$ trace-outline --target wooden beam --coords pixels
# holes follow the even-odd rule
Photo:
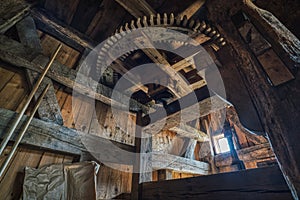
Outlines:
[[[172,175],[172,170],[167,170],[161,169],[163,170],[159,170],[157,171],[158,175],[158,181],[169,180],[171,180],[173,178]]]
[[[242,8],[244,12],[248,14],[250,19],[253,23],[272,45],[273,48],[277,53],[290,68],[291,71],[295,71],[295,67],[300,67],[300,42],[298,38],[291,32],[271,13],[258,7],[250,0],[243,0]]]
[[[53,16],[46,12],[45,10],[33,8],[31,12],[34,19],[36,23],[38,29],[39,29],[46,33],[63,42],[74,49],[78,50],[79,52],[83,52],[86,48],[90,50],[92,50],[95,46],[96,48],[96,43],[86,36],[68,25],[60,21]]]
[[[54,122],[63,125],[63,119],[60,111],[60,107],[58,104],[54,88],[51,79],[45,77],[40,86],[37,92],[34,97],[36,101],[37,100],[45,87],[50,83],[50,87],[38,110],[38,114],[41,119],[45,121]],[[27,16],[16,25],[20,42],[29,49],[38,53],[42,53],[42,46],[41,46],[39,37],[34,22],[31,16]],[[39,76],[39,74],[30,70],[26,69],[26,73],[30,86],[33,87],[35,83]]]
[[[182,17],[184,16],[187,16],[187,19],[190,19],[201,7],[205,4],[206,0],[197,0],[195,1],[187,8],[182,12],[178,15]]]
[[[76,77],[78,72],[67,67],[55,61],[51,69],[46,75],[53,80],[58,82],[63,85],[69,88],[74,89],[79,93],[83,94],[100,101],[106,104],[122,109],[128,109],[128,106],[121,103],[120,102],[128,97],[125,95],[116,91],[117,100],[112,100],[111,97],[112,93],[112,89],[95,81],[88,77],[82,75],[81,82],[76,82]],[[0,59],[11,64],[15,66],[32,70],[41,73],[44,65],[48,62],[49,58],[42,55],[40,55],[35,59],[33,61],[29,61],[28,54],[26,48],[21,44],[2,35],[0,38]],[[147,112],[148,108],[134,100],[130,99],[130,110],[135,111],[142,109],[145,112]],[[96,91],[92,90],[91,88],[86,86],[88,81],[90,86],[96,86]]]
[[[151,6],[144,0],[114,0],[117,2],[126,10],[132,15],[137,18],[143,18],[141,17],[146,16],[155,15],[156,14],[155,10],[153,10]]]
[[[118,147],[130,152],[134,152],[134,147],[96,136],[95,135],[87,134],[56,124],[45,122],[38,119],[33,119],[21,143],[23,145],[29,145],[34,147],[52,151],[57,152],[76,155],[80,155],[84,152],[90,152],[86,147],[87,142],[93,141],[94,145],[98,145],[104,151],[98,152],[92,152],[100,155],[102,163],[103,161],[111,162],[132,164],[130,159],[127,160],[115,154],[119,154],[118,152],[113,150],[112,145],[116,145]],[[16,113],[12,111],[0,108],[0,138],[3,138],[8,127],[10,123],[16,115]],[[13,136],[11,141],[14,141],[20,131],[21,127],[19,126]],[[22,119],[20,124],[24,124],[28,117],[25,115]],[[111,159],[115,156],[119,159]]]
[[[140,184],[144,182],[148,182],[152,181],[152,135],[148,135],[143,132],[142,127],[142,112],[138,111],[136,115],[136,121],[135,142],[135,162],[133,166],[132,187],[131,195],[131,199],[134,200],[140,199],[142,189]]]
[[[261,168],[250,170],[206,176],[183,179],[164,181],[148,183],[144,183],[143,186],[142,199],[146,200],[155,199],[193,199],[191,200],[201,199],[210,200],[221,199],[225,200],[240,199],[250,200],[255,199],[282,199],[291,200],[292,198],[291,194],[278,167],[270,167],[266,168]]]
[[[210,96],[209,92],[206,86],[205,87],[198,89],[182,98],[171,103],[164,108],[157,109],[153,114],[144,116],[143,119],[145,125],[150,122],[151,119],[151,124],[146,126],[143,130],[150,134],[155,134],[159,132],[163,127],[163,130],[168,130],[179,125],[181,123],[189,122],[201,117],[205,116],[211,113],[221,109],[225,109],[227,107],[232,105],[227,102],[217,95]],[[194,97],[198,97],[197,98],[195,103]]]
[[[275,158],[275,155],[269,143],[265,143],[265,144],[258,145],[242,149],[238,150],[237,151],[238,156],[240,160],[241,160],[245,163],[246,162],[263,160],[268,159]],[[220,154],[215,156],[215,163],[217,167],[228,166],[230,166],[232,163],[232,155],[231,157],[230,153],[223,153],[225,154]]]
[[[205,133],[192,127],[182,123],[178,125],[178,126],[170,128],[169,130],[177,133],[178,135],[196,140],[200,142],[203,142],[208,141],[209,138],[208,137]]]
[[[171,67],[171,66],[164,56],[162,56],[158,50],[154,48],[153,44],[151,42],[146,36],[146,35],[141,36],[143,37],[139,37],[135,39],[135,43],[138,47],[140,49],[155,63],[158,64],[161,69],[172,79],[175,84],[169,84],[168,87],[177,97],[178,98],[182,97],[186,95],[193,90],[189,87],[187,82],[174,70]],[[152,48],[148,48],[151,47],[152,45]]]
[[[192,139],[191,140],[190,138],[189,143],[186,150],[184,157],[188,159],[194,160],[195,158],[195,150],[197,143],[197,141]]]
[[[228,10],[232,8],[233,4],[241,5],[235,9],[243,9],[244,4],[234,0],[226,2],[219,0],[212,0],[207,6],[209,13],[215,13],[208,19],[218,24],[227,24],[220,29],[220,33],[227,39],[228,45],[225,47],[230,54],[226,54],[228,60],[232,60],[233,65],[238,71],[240,77],[246,86],[249,94],[263,125],[264,131],[267,135],[275,154],[281,169],[295,199],[300,199],[300,155],[299,157],[300,147],[297,139],[300,128],[299,120],[300,116],[298,109],[300,95],[299,89],[300,73],[294,74],[297,79],[284,84],[279,87],[274,88],[265,77],[264,72],[261,66],[257,64],[257,58],[252,55],[249,51],[233,23],[230,16],[226,14]],[[297,65],[294,59],[298,53],[299,42],[293,37],[289,38],[290,36],[287,31],[282,37],[286,39],[275,39],[273,46],[281,46],[285,40],[285,48],[292,50],[292,48],[294,53],[288,53],[289,56],[288,61]],[[265,12],[261,15],[257,15],[257,11],[254,11],[248,15],[256,16],[260,23],[266,23],[265,18],[266,16],[270,25],[262,26],[265,31],[273,33],[283,29],[276,18],[270,12]],[[216,9],[214,5],[222,3],[222,9]],[[235,101],[240,101],[240,97],[236,97]],[[225,83],[230,80],[223,79]],[[247,114],[247,110],[245,110],[243,114]]]
[[[233,106],[226,108],[226,118],[233,124],[239,128],[242,132],[249,140],[255,144],[263,144],[268,142],[268,141],[264,136],[260,135],[258,135],[245,128],[241,123],[238,116],[237,112]]]
[[[1,3],[2,4],[1,7],[0,12],[1,16],[0,21],[0,34],[2,34],[4,33],[29,14],[30,6],[27,4],[20,3],[18,4],[12,1],[6,1]]]
[[[197,174],[202,175],[208,175],[210,172],[210,165],[207,163],[189,159],[169,154],[163,154],[155,152],[152,155],[152,168],[158,170],[163,169],[175,171],[181,173]]]

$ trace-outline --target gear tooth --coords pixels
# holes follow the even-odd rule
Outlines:
[[[111,39],[115,44],[118,40],[119,39],[115,36],[118,34],[113,34],[115,35],[111,36]]]
[[[189,28],[193,28],[193,27],[195,23],[196,22],[192,19],[191,19],[189,24]]]
[[[183,24],[182,24],[185,28],[187,26],[188,20],[187,16],[185,15],[183,18]]]
[[[109,49],[111,46],[109,44],[105,43],[104,46],[105,48]]]
[[[207,27],[204,32],[204,33],[208,35],[212,30],[213,29],[209,26],[207,26]]]
[[[141,19],[142,18],[138,18],[136,23],[138,28],[142,28]]]
[[[164,12],[163,23],[164,25],[168,25],[168,15],[165,13]]]
[[[180,15],[178,15],[175,20],[176,20],[176,25],[179,26],[181,24],[182,18]]]
[[[130,31],[129,24],[127,22],[125,25],[125,31],[131,32]]]
[[[174,14],[172,12],[170,15],[170,25],[173,25],[175,20]]]
[[[157,17],[156,20],[157,18],[156,22],[157,20],[157,25],[161,25],[161,17],[159,13],[157,13]]]
[[[135,25],[135,21],[133,20],[132,19],[130,26],[132,30],[136,29]]]
[[[196,20],[196,22],[194,26],[194,30],[197,31],[197,30],[201,25],[200,21],[198,20]]]
[[[226,45],[226,41],[223,42],[219,45],[224,46]]]
[[[217,42],[222,43],[224,40],[223,36],[222,38],[221,36],[217,41]]]
[[[154,15],[150,15],[150,25],[152,26],[156,25],[154,23]]]
[[[213,29],[212,30],[209,34],[209,37],[213,38],[217,33],[217,31]]]
[[[200,31],[201,32],[203,32],[207,26],[205,22],[203,22],[205,21],[201,22]]]
[[[110,37],[107,41],[107,44],[111,46],[115,43],[111,40],[111,39]]]
[[[124,32],[124,27],[122,25],[119,29],[119,30],[116,31],[120,33]]]
[[[216,32],[216,33],[212,38],[213,40],[217,40],[221,35],[220,34]]]
[[[148,27],[147,16],[143,16],[143,22],[142,22],[144,27]]]

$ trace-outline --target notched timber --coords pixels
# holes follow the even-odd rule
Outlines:
[[[181,173],[197,174],[202,175],[208,175],[210,172],[210,167],[208,163],[203,162],[190,159],[177,156],[169,154],[153,153],[152,156],[152,165],[153,169],[158,170],[163,169],[175,171]]]
[[[122,104],[122,100],[130,98],[122,93],[115,91],[115,100],[111,99],[112,89],[95,81],[91,78],[78,73],[78,72],[63,65],[55,61],[46,76],[57,82],[67,87],[75,90],[79,93],[85,95],[122,110],[128,110],[128,108],[132,111],[136,111],[141,110],[146,114],[150,108],[132,99],[129,100],[130,106]],[[40,55],[31,62],[26,53],[26,48],[21,44],[4,36],[0,36],[0,59],[4,61],[17,67],[28,69],[41,73],[44,67],[49,60],[46,56]],[[80,75],[80,80],[75,78]]]
[[[78,155],[80,155],[85,152],[92,152],[92,155],[96,155],[96,158],[102,158],[99,160],[103,162],[105,161],[109,162],[122,163],[132,164],[130,159],[126,160],[127,156],[123,159],[117,154],[121,154],[113,149],[112,146],[118,147],[116,149],[122,149],[129,152],[134,152],[134,147],[109,140],[93,135],[87,134],[62,126],[52,123],[42,121],[38,119],[33,119],[23,139],[22,140],[21,144],[33,146],[39,148],[57,152]],[[16,115],[16,113],[12,111],[0,108],[0,136],[2,140],[8,127],[10,123]],[[12,141],[14,141],[20,131],[21,127],[20,127],[29,117],[25,115],[22,119],[20,124],[12,137]],[[97,147],[101,147],[101,150],[96,148],[94,149],[86,144],[92,144]],[[114,157],[119,159],[113,159]],[[91,151],[96,150],[98,151]]]
[[[39,88],[34,97],[36,101],[37,100],[45,87],[50,83],[50,87],[37,111],[40,118],[45,121],[54,122],[58,124],[63,125],[63,119],[60,111],[60,107],[57,101],[55,91],[51,79],[45,77],[42,82]],[[27,16],[16,25],[20,41],[26,47],[32,51],[36,52],[37,54],[42,52],[42,45],[41,47],[39,36],[38,36],[34,21],[31,16]],[[39,76],[39,74],[30,70],[26,69],[26,73],[28,81],[31,87],[33,87]]]

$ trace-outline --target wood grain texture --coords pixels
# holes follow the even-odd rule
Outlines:
[[[267,200],[276,199],[285,200],[292,199],[291,194],[278,167],[273,167],[269,168],[263,168],[251,170],[206,176],[176,180],[165,181],[149,183],[143,183],[143,189],[142,198],[146,200],[151,199],[204,199],[208,200],[213,199],[228,199],[233,200],[242,199],[249,200],[247,199]]]
[[[63,121],[58,103],[55,94],[53,86],[51,79],[45,77],[36,93],[34,98],[36,102],[43,90],[50,83],[50,87],[39,107],[37,112],[40,118],[45,121],[54,122],[62,125]],[[37,53],[42,53],[42,48],[38,34],[32,17],[28,16],[19,22],[16,26],[18,32],[19,38],[22,44],[27,47],[31,50]],[[39,74],[27,69],[26,72],[27,78],[31,88],[32,88],[39,77]]]
[[[92,145],[88,150],[86,144],[94,144],[96,148],[97,146],[102,148],[107,147],[107,153],[101,152],[99,156],[103,157],[103,161],[114,154],[108,146],[116,145],[121,148],[127,151],[133,152],[133,147],[128,145],[124,145],[120,143],[110,141],[96,136],[90,135],[52,123],[48,123],[37,119],[34,119],[29,127],[27,132],[22,140],[22,144],[25,144],[44,149],[46,149],[57,152],[62,152],[75,155],[80,155],[83,151],[87,152],[95,150]],[[4,130],[6,130],[10,121],[14,118],[15,114],[14,112],[4,109],[0,109],[0,126],[1,138],[4,134]],[[129,160],[123,159],[119,156],[113,155],[120,158],[120,162],[128,163]],[[20,126],[11,138],[15,139],[17,134],[20,130]],[[22,125],[28,116],[24,116],[21,122]],[[108,159],[108,161],[116,161],[119,159]],[[98,155],[99,152],[95,151],[95,155]]]

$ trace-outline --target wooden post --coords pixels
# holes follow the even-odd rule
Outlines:
[[[142,124],[142,112],[138,111],[136,115],[136,121],[135,142],[135,146],[136,158],[135,163],[133,167],[132,186],[131,195],[131,199],[134,200],[141,199],[142,186],[141,183],[148,182],[152,181],[152,162],[151,158],[152,146],[152,136],[146,135],[148,134],[143,133]]]
[[[63,125],[63,120],[58,103],[53,85],[51,78],[45,77],[40,87],[35,95],[35,100],[37,100],[41,93],[43,88],[50,83],[50,87],[45,97],[46,97],[42,102],[38,110],[38,114],[43,121],[53,122],[58,124]],[[42,53],[42,48],[39,37],[37,33],[36,27],[33,18],[29,16],[20,21],[16,26],[21,43],[26,47],[33,51],[37,54]],[[31,70],[26,69],[26,73],[30,86],[32,87],[36,81],[39,76],[38,73]]]
[[[227,56],[223,57],[221,62],[230,62],[239,71],[239,75],[246,86],[252,101],[255,105],[256,109],[261,120],[265,131],[267,133],[280,167],[295,199],[299,199],[300,195],[300,155],[299,157],[300,147],[298,139],[299,138],[300,122],[299,124],[300,114],[298,106],[300,97],[299,87],[300,82],[300,73],[295,73],[295,80],[287,82],[279,87],[273,87],[265,76],[265,72],[259,64],[257,58],[249,51],[228,14],[228,10],[232,9],[234,2],[241,7],[235,6],[233,8],[239,10],[246,6],[238,1],[230,1],[212,0],[207,7],[210,13],[214,13],[208,18],[215,23],[223,26],[218,30],[223,34],[229,44],[220,50]],[[266,19],[263,15],[259,15],[253,11],[248,13],[250,19],[256,17],[256,27],[259,22],[266,35],[276,31],[276,27],[280,29],[277,19],[269,12],[267,13],[269,26],[266,26]],[[293,47],[289,45],[296,45],[293,52],[285,52],[290,56],[289,61],[295,63],[295,53],[299,55],[299,42],[294,43],[294,37],[289,37],[289,32],[285,32],[285,41],[279,40],[271,42],[272,47],[280,46],[283,47]],[[222,4],[222,7],[216,7],[214,6]],[[226,91],[229,92],[239,92],[235,91]],[[235,100],[240,102],[240,99]],[[224,82],[227,81],[225,77]]]
[[[210,128],[207,120],[204,120],[204,125],[206,130],[209,137],[209,142],[211,153],[211,158],[210,162],[211,166],[211,172],[212,174],[216,174],[218,171],[216,165],[215,167],[215,162],[214,160],[215,154],[213,140],[211,133],[211,129]]]
[[[170,170],[165,170],[164,169],[156,171],[158,172],[158,181],[169,180],[173,179],[172,178],[172,171]]]

